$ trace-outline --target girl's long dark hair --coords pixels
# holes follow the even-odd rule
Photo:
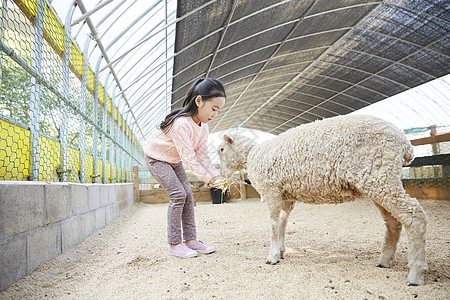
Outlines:
[[[184,99],[182,108],[173,111],[167,115],[160,125],[160,129],[164,132],[167,133],[170,129],[175,119],[182,116],[192,116],[196,114],[198,110],[195,100],[198,96],[202,96],[202,100],[207,100],[214,97],[222,97],[226,98],[225,90],[221,82],[215,79],[209,78],[205,79],[201,78],[197,79],[188,91]]]

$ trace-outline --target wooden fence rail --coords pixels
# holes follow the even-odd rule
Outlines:
[[[433,152],[432,156],[416,157],[409,166],[410,167],[441,166],[442,170],[442,177],[436,178],[424,178],[404,179],[403,184],[407,193],[412,197],[420,199],[450,200],[450,154],[440,154]],[[429,137],[411,140],[411,144],[415,146],[431,144],[432,145],[439,143],[450,141],[450,132],[438,135],[433,135]]]
[[[133,189],[135,202],[140,202],[152,204],[165,203],[169,203],[169,197],[164,189],[160,188],[158,183],[155,178],[151,177],[145,178],[139,178],[142,173],[148,173],[148,169],[144,166],[133,166],[128,170],[133,172]],[[196,176],[188,174],[188,177],[194,197],[197,202],[211,202],[211,192],[204,182],[198,179]],[[226,193],[226,198],[231,199],[239,198],[246,199],[247,197],[254,198],[259,198],[260,196],[252,186],[242,184],[235,187],[230,191]],[[243,179],[243,175],[241,172],[241,179]]]

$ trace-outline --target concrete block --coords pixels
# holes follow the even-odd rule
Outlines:
[[[126,200],[129,201],[129,199],[133,199],[133,184],[131,183],[120,183],[122,184],[117,184],[117,201],[122,201]]]
[[[131,193],[131,197],[126,200],[127,202],[127,207],[129,207],[133,205],[134,204],[134,200],[133,193]]]
[[[118,216],[119,216],[119,205],[117,204],[113,204],[108,206],[105,208],[105,214],[106,224],[109,224],[112,220]]]
[[[119,209],[120,213],[121,213],[134,204],[133,188],[133,184],[129,183],[123,183],[117,185],[117,201],[119,204]]]
[[[121,215],[121,213],[119,207],[119,203],[115,203],[113,204],[114,208],[114,214],[115,212],[114,217],[115,218]]]
[[[128,203],[125,199],[124,201],[121,201],[118,203],[119,207],[119,214],[122,214],[128,207]]]
[[[81,228],[81,235],[83,240],[87,237],[94,233],[96,230],[96,215],[95,211],[84,214],[80,216]]]
[[[8,237],[37,228],[44,224],[44,216],[45,204],[44,193],[45,183],[37,182],[26,182],[0,181],[0,239]]]
[[[30,232],[27,238],[27,257],[28,255],[27,272],[28,274],[34,271],[40,264],[48,261],[58,256],[61,252],[61,226],[59,222],[55,224],[51,224],[47,226],[39,228]]]
[[[95,216],[96,222],[96,230],[103,228],[106,224],[106,209],[104,208],[100,208],[95,211],[96,218]]]
[[[68,183],[49,183],[45,185],[46,211],[46,224],[55,223],[67,218],[70,216],[71,207],[70,198],[70,191]]]
[[[74,216],[70,218],[61,222],[62,234],[62,251],[63,253],[79,243],[83,240],[82,236],[81,225],[81,217],[79,216]]]
[[[27,275],[26,238],[25,234],[20,236],[5,240],[0,243],[0,291],[5,289],[26,275]]]
[[[125,200],[127,197],[127,191],[124,184],[117,184],[117,201],[119,202]]]
[[[89,211],[89,206],[88,187],[84,184],[69,184],[70,191],[70,195],[72,206],[72,214],[74,215],[83,214]]]
[[[100,207],[100,190],[101,184],[87,184],[88,192],[89,211],[92,211]]]
[[[122,200],[127,202],[127,207],[131,206],[134,204],[133,185],[132,183],[124,183],[119,187],[118,188],[118,193],[117,191],[118,197],[118,201],[122,201]]]
[[[100,187],[100,207],[104,207],[108,205],[109,201],[110,187],[110,185],[106,184],[102,184]]]
[[[110,184],[109,187],[109,198],[108,204],[112,204],[117,203],[117,184]]]

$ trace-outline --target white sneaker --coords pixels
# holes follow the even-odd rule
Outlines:
[[[186,246],[191,249],[203,254],[207,254],[215,252],[216,250],[214,246],[210,246],[206,244],[201,241],[197,241],[191,244],[185,243]]]
[[[174,246],[169,245],[168,248],[168,254],[182,258],[192,258],[198,256],[198,255],[197,251],[190,249],[183,244],[178,244],[180,245]]]

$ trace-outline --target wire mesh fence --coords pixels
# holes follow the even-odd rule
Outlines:
[[[71,39],[67,27],[63,26],[47,2],[43,0],[2,0],[0,37],[0,180],[29,180],[75,182],[122,182],[132,177],[128,167],[134,165],[140,165],[144,161],[141,147],[117,107],[114,95],[110,97],[107,93],[107,83],[103,85],[87,63],[86,58]],[[426,166],[405,169],[404,178],[449,178],[448,166]],[[449,142],[424,146],[430,154],[416,153],[416,156],[449,153]],[[420,134],[430,135],[430,131],[421,131]],[[449,132],[449,128],[437,128]],[[262,118],[257,122],[265,122]]]
[[[127,172],[127,166],[140,165],[144,155],[139,144],[114,102],[109,96],[72,40],[46,1],[2,0],[1,12],[0,65],[1,74],[0,91],[0,180],[28,180],[72,182],[123,182],[131,177],[131,172]]]

